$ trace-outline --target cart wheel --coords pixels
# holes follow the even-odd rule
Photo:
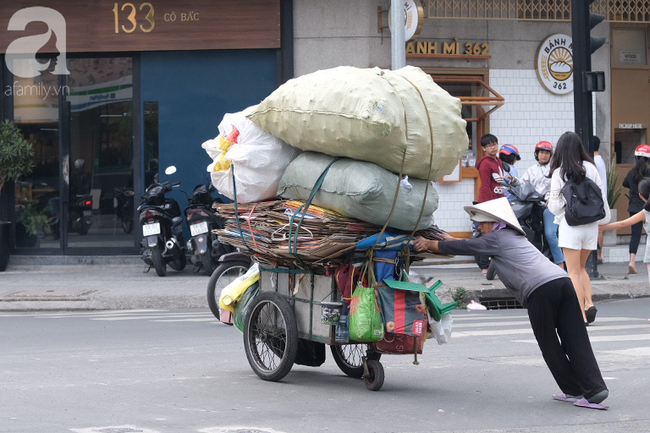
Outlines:
[[[292,367],[296,357],[298,345],[298,334],[294,311],[286,300],[280,294],[273,292],[263,292],[254,299],[253,305],[246,319],[244,337],[244,345],[249,363],[253,370],[261,379],[269,381],[278,381],[288,374]]]
[[[363,375],[363,356],[365,355],[367,348],[367,344],[348,344],[344,345],[334,345],[330,346],[331,352],[336,363],[343,373],[350,377],[357,378],[361,378]]]
[[[343,373],[352,378],[361,378],[363,375],[363,356],[370,353],[371,359],[379,360],[381,355],[375,352],[368,353],[369,345],[365,344],[347,344],[343,345],[334,345],[330,346],[331,352],[336,363]]]
[[[372,359],[367,360],[368,375],[364,377],[365,384],[368,390],[374,391],[378,391],[383,386],[384,378],[384,370],[382,365],[379,361]]]

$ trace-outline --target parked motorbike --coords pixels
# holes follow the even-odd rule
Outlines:
[[[209,181],[205,184],[197,185],[188,199],[189,203],[185,210],[186,221],[190,231],[191,237],[187,244],[187,248],[197,271],[202,269],[208,276],[213,273],[217,265],[217,260],[221,255],[235,251],[235,248],[229,245],[220,243],[217,236],[212,230],[224,228],[224,218],[217,214],[212,208],[212,204],[220,201],[213,198],[211,194],[217,190]]]
[[[134,205],[134,192],[132,188],[121,188],[123,189],[114,188],[114,206],[116,218],[120,220],[124,232],[128,234],[132,232],[134,219],[133,213]]]
[[[142,244],[143,250],[142,259],[148,266],[147,273],[153,266],[158,276],[165,277],[167,263],[173,269],[180,271],[186,267],[186,259],[183,247],[182,215],[177,200],[164,196],[180,185],[180,182],[172,183],[166,181],[161,183],[154,183],[150,185],[142,196],[142,202],[138,208],[139,216],[139,221],[141,225],[143,238]],[[176,172],[176,168],[172,166],[165,170],[165,175],[170,175]]]
[[[219,303],[221,292],[225,287],[238,277],[245,274],[253,263],[251,257],[237,251],[221,255],[218,259],[219,264],[212,274],[208,283],[207,292],[208,305],[211,311],[216,318],[228,324],[233,324],[229,315],[222,318]]]
[[[91,194],[77,194],[70,198],[68,228],[68,232],[78,233],[86,236],[92,223],[92,212],[93,198]],[[59,197],[55,197],[49,200],[49,205],[52,213],[49,219],[50,228],[54,239],[58,240],[60,236],[60,216],[58,212],[59,206]]]

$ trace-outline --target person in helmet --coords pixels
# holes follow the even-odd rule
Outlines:
[[[644,203],[639,194],[638,185],[640,181],[646,177],[650,177],[650,168],[647,167],[650,160],[650,145],[646,144],[641,144],[636,148],[635,153],[636,162],[635,167],[630,170],[623,181],[623,186],[629,189],[629,202],[628,211],[631,217],[643,209]],[[631,225],[631,235],[629,247],[629,259],[628,270],[630,274],[637,274],[635,263],[637,251],[642,233],[643,222],[639,222]]]
[[[550,163],[553,152],[553,145],[548,141],[539,141],[535,147],[534,154],[537,164],[530,167],[522,177],[518,179],[519,182],[532,184],[536,192],[544,196],[544,199],[548,201],[550,194],[551,180],[548,176],[550,171]],[[543,213],[544,234],[552,255],[554,263],[563,268],[565,259],[563,252],[559,245],[558,233],[559,225],[554,222],[555,216],[545,205]]]
[[[499,159],[503,162],[504,171],[512,177],[512,179],[519,177],[518,172],[515,166],[515,162],[521,159],[518,149],[514,145],[506,144],[501,147],[499,151]],[[514,200],[517,198],[505,188],[504,193],[508,200]],[[508,186],[510,183],[510,178],[505,177],[504,180],[504,186]]]

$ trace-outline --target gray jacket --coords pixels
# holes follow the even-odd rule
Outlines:
[[[440,253],[459,255],[486,255],[491,257],[500,280],[521,304],[526,307],[528,298],[532,292],[542,285],[554,280],[562,278],[568,278],[568,274],[558,266],[549,260],[521,234],[509,228],[505,228],[501,230],[491,232],[486,235],[465,240],[440,241],[439,246]]]

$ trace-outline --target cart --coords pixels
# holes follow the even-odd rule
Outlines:
[[[253,299],[246,316],[244,331],[244,345],[248,361],[253,370],[261,379],[269,381],[279,381],[289,373],[295,361],[299,348],[299,339],[326,344],[330,346],[331,353],[337,365],[348,377],[363,378],[367,389],[377,392],[384,384],[384,370],[380,361],[381,355],[374,343],[361,343],[353,341],[343,344],[336,341],[334,325],[322,323],[321,316],[322,307],[339,300],[340,296],[334,276],[316,274],[312,271],[299,271],[280,268],[261,269],[259,283],[259,294]],[[435,295],[435,290],[443,283],[439,281],[428,289],[418,284],[400,282],[400,289],[423,291],[434,303],[429,306],[435,309],[433,316],[439,317],[457,306],[455,302],[443,306]],[[417,365],[417,348],[415,353]]]

